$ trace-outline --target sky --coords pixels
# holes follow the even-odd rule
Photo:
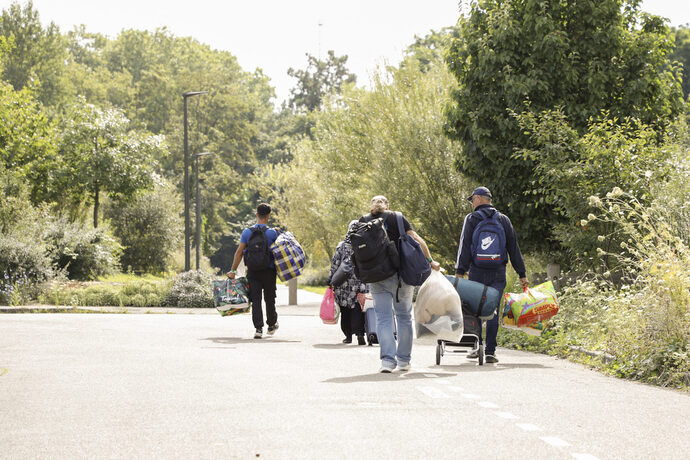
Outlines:
[[[332,48],[337,56],[348,55],[347,67],[357,75],[358,85],[367,85],[376,67],[385,64],[396,64],[401,60],[404,50],[415,38],[456,23],[460,13],[459,0],[193,0],[32,0],[44,24],[54,22],[64,33],[83,23],[88,31],[101,33],[113,38],[123,29],[153,30],[164,26],[176,36],[190,36],[216,49],[229,51],[238,58],[240,65],[248,72],[260,67],[276,89],[277,104],[288,98],[297,81],[287,75],[288,68],[305,69],[307,64],[306,53],[324,58]],[[674,26],[690,23],[690,0],[642,0],[642,10],[668,18]],[[5,9],[15,0],[0,0],[0,8]]]

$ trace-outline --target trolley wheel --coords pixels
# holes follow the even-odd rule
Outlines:
[[[479,365],[483,365],[484,363],[484,350],[483,346],[479,345],[478,354],[478,359]]]
[[[441,359],[441,345],[439,342],[436,347],[436,365],[440,365]]]
[[[375,334],[371,333],[373,334],[368,334],[367,339],[368,337],[368,346],[373,346],[374,343],[378,343],[377,342]]]

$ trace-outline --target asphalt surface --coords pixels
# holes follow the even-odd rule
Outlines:
[[[379,348],[341,344],[340,327],[321,324],[316,303],[295,307],[279,307],[280,328],[274,337],[254,340],[250,314],[223,318],[214,314],[0,314],[0,458],[218,458],[319,459],[330,458],[551,459],[688,458],[687,437],[690,432],[690,395],[604,376],[576,364],[542,355],[498,349],[499,364],[480,366],[459,354],[446,354],[436,367],[434,344],[415,342],[410,373],[377,374]]]

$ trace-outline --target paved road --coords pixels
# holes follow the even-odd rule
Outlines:
[[[551,459],[688,458],[687,437],[690,430],[690,395],[606,377],[569,362],[526,352],[499,350],[500,364],[479,366],[458,355],[445,356],[441,366],[434,366],[434,346],[415,343],[412,370],[406,374],[378,374],[378,348],[341,345],[339,327],[322,325],[313,306],[279,308],[281,330],[273,338],[253,340],[249,315],[223,318],[217,315],[157,314],[0,314],[0,458],[226,458],[309,459],[428,458],[439,459],[486,458]]]

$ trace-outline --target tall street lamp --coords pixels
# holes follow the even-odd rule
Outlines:
[[[208,93],[208,91],[191,91],[182,94],[184,103],[184,184],[185,206],[185,271],[190,271],[190,238],[191,234],[190,221],[190,195],[189,172],[188,135],[187,99],[190,97]]]
[[[195,236],[196,256],[196,270],[199,270],[200,264],[200,255],[201,233],[201,214],[199,178],[199,157],[213,155],[213,152],[202,152],[194,155],[195,159],[195,179],[196,191],[195,206],[196,228]]]

